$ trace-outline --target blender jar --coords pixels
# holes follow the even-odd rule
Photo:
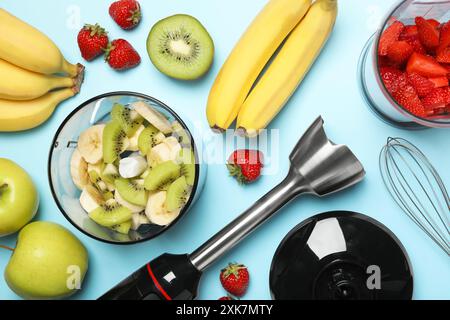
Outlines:
[[[199,148],[202,140],[198,137],[193,138],[193,133],[198,134],[190,130],[186,124],[176,113],[163,103],[151,97],[137,93],[123,92],[113,92],[96,97],[84,103],[73,111],[64,121],[59,128],[52,143],[49,158],[48,167],[49,181],[52,193],[57,205],[66,218],[77,228],[87,235],[98,240],[115,244],[129,244],[148,240],[157,236],[179,221],[190,208],[198,198],[204,184],[207,167],[199,161]],[[129,235],[124,235],[99,225],[92,220],[81,206],[79,200],[81,191],[74,185],[70,173],[70,160],[76,147],[79,136],[86,129],[96,124],[105,122],[110,119],[110,113],[114,103],[128,105],[137,101],[144,101],[172,121],[178,121],[191,139],[191,143],[196,159],[196,177],[189,200],[181,211],[177,219],[167,226],[162,226],[150,224],[143,226],[136,231],[130,231]]]
[[[450,115],[438,117],[422,118],[411,113],[396,102],[387,90],[380,76],[378,65],[378,46],[380,38],[385,29],[392,23],[397,20],[407,25],[414,24],[415,17],[421,16],[427,19],[433,19],[443,22],[450,20],[450,0],[436,0],[432,1],[422,0],[405,0],[397,4],[384,20],[378,31],[369,39],[364,48],[360,57],[358,71],[360,87],[363,97],[372,111],[384,121],[394,126],[406,129],[419,129],[427,127],[450,127]]]

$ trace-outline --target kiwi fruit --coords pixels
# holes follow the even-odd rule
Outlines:
[[[140,133],[138,140],[138,148],[142,155],[147,155],[150,149],[163,141],[161,140],[165,139],[165,137],[157,128],[150,124]]]
[[[102,175],[103,180],[108,183],[114,184],[115,180],[119,178],[120,178],[120,176],[117,167],[113,164],[107,164],[103,170],[101,175]]]
[[[109,200],[104,204],[100,206],[96,209],[89,213],[89,217],[97,223],[105,227],[112,227],[120,224],[130,220],[132,216],[132,212],[128,209],[122,206],[113,200]]]
[[[115,198],[114,197],[114,196],[112,192],[108,191],[102,194],[104,199],[107,201]]]
[[[178,209],[182,207],[186,202],[188,198],[189,194],[189,187],[185,177],[181,176],[170,185],[167,191],[167,196],[165,204],[166,209],[170,212]]]
[[[127,148],[129,143],[127,136],[120,123],[113,121],[107,124],[104,129],[103,134],[103,156],[105,163],[114,163],[121,153]]]
[[[129,233],[132,224],[130,220],[115,226],[111,227],[111,229],[121,234],[125,234],[125,235]]]
[[[111,112],[111,116],[112,120],[120,124],[125,133],[128,137],[132,137],[143,123],[144,119],[135,111],[116,103],[113,107]]]
[[[108,189],[107,185],[105,183],[98,172],[94,170],[90,170],[88,173],[89,178],[91,183],[99,190],[103,192],[106,192]]]
[[[158,21],[152,28],[149,33],[147,40],[147,49],[150,59],[157,69],[167,76],[182,80],[194,80],[199,78],[205,74],[210,68],[214,57],[214,44],[211,37],[203,25],[195,18],[191,16],[183,14],[177,14]]]
[[[181,169],[179,165],[172,161],[167,161],[162,163],[155,166],[148,174],[145,178],[144,182],[144,186],[146,190],[153,191],[162,190],[165,186],[172,182],[179,177],[181,173]]]
[[[191,149],[183,148],[180,152],[178,156],[178,157],[180,164],[181,171],[181,175],[185,176],[187,184],[191,186],[193,186],[195,181],[196,169],[196,163],[194,154]]]
[[[138,206],[146,207],[148,196],[147,192],[142,185],[135,181],[121,178],[115,180],[116,192],[119,192],[120,196],[126,201]]]
[[[191,139],[189,134],[188,133],[182,126],[178,121],[174,121],[172,124],[173,131],[173,135],[178,141],[182,146],[189,147],[191,146]]]

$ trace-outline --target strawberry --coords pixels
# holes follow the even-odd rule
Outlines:
[[[118,39],[111,42],[108,46],[106,50],[106,57],[105,59],[113,69],[118,70],[124,70],[135,67],[140,63],[141,59],[139,55],[129,42],[123,39]]]
[[[420,117],[426,117],[425,110],[419,97],[416,91],[412,85],[408,84],[401,88],[396,92],[392,95],[398,104],[413,114]]]
[[[441,23],[435,19],[427,19],[427,22],[437,29],[440,29],[441,25]]]
[[[408,73],[417,73],[425,77],[430,78],[444,76],[446,76],[448,72],[446,68],[440,65],[433,57],[420,54],[415,52],[411,56],[407,64],[406,69]]]
[[[429,94],[435,88],[435,84],[433,82],[426,78],[416,73],[412,73],[407,75],[409,83],[414,87],[419,97],[423,97]]]
[[[220,280],[223,287],[226,291],[233,295],[238,297],[242,297],[248,289],[249,283],[249,275],[247,267],[241,264],[230,263],[227,267],[221,270],[220,276]]]
[[[246,183],[250,183],[258,179],[261,174],[261,171],[263,167],[263,155],[260,151],[254,150],[250,150],[247,149],[243,150],[238,150],[234,151],[230,157],[229,156],[227,167],[231,175],[236,177],[239,183],[243,184]]]
[[[443,25],[441,29],[440,38],[439,48],[441,48],[442,49],[447,47],[450,46],[450,21],[449,21]]]
[[[402,32],[399,37],[399,40],[404,41],[402,40],[417,39],[418,37],[418,29],[416,25],[408,25],[406,26],[405,26]]]
[[[445,87],[441,88],[436,88],[429,94],[422,99],[423,106],[428,110],[441,109],[445,109],[446,107],[450,102],[450,88],[448,87]]]
[[[401,87],[406,84],[406,79],[404,76],[403,72],[397,69],[390,67],[383,67],[381,68],[380,69],[380,74],[381,78],[383,81],[388,92],[392,94],[397,91],[398,91],[399,87]]]
[[[218,299],[219,300],[223,301],[230,300],[235,300],[234,298],[229,295],[225,296],[224,296]]]
[[[439,45],[440,35],[439,30],[434,23],[431,23],[427,20],[422,17],[416,17],[415,20],[416,26],[417,24],[419,38],[423,45],[428,49],[432,50],[436,49]]]
[[[109,41],[106,30],[97,24],[94,25],[86,24],[80,31],[77,38],[78,45],[82,56],[85,60],[90,61],[104,53],[104,51],[107,47]]]
[[[444,87],[445,87],[449,85],[449,81],[447,77],[445,76],[441,77],[431,78],[428,80],[433,83],[435,88]]]
[[[443,48],[439,47],[437,50],[436,61],[442,63],[450,63],[450,46]]]
[[[387,55],[389,59],[396,63],[401,64],[405,63],[409,58],[414,51],[414,48],[406,41],[396,41],[389,46]]]
[[[404,28],[404,24],[398,21],[396,21],[393,23],[387,28],[383,32],[380,38],[379,43],[378,51],[379,55],[384,56],[388,55],[388,49],[391,44],[398,40],[398,39]]]
[[[142,16],[139,2],[135,0],[120,0],[111,4],[109,9],[109,13],[112,18],[122,29],[127,30],[131,29],[137,26],[141,20]]]
[[[420,41],[418,37],[415,38],[411,38],[404,40],[413,47],[413,51],[422,54],[426,54],[427,52],[426,50]]]

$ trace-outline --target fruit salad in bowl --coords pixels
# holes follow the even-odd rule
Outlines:
[[[58,131],[50,153],[49,169],[50,183],[57,204],[68,220],[83,232],[97,239],[114,243],[132,243],[149,239],[158,235],[176,222],[189,208],[198,195],[202,184],[195,142],[186,124],[169,108],[153,98],[134,93],[113,93],[92,99],[78,108],[67,118]]]

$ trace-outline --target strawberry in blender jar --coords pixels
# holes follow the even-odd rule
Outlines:
[[[418,129],[426,127],[450,127],[450,0],[428,1],[407,0],[399,2],[384,21],[380,29],[371,37],[366,45],[360,58],[359,67],[361,90],[366,101],[372,110],[385,121],[398,127],[410,129]]]

